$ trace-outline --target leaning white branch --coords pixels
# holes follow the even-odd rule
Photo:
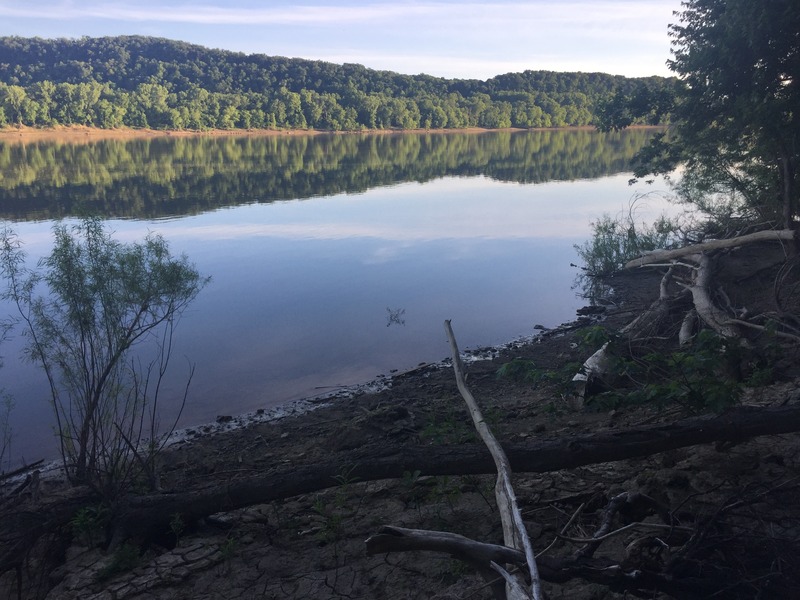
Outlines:
[[[694,306],[700,318],[721,336],[731,338],[739,337],[739,333],[734,324],[730,322],[729,315],[715,305],[711,298],[709,290],[712,276],[711,261],[707,255],[701,254],[698,258],[698,265],[695,280],[689,288],[692,294]]]
[[[518,585],[510,584],[508,573],[502,570],[497,570],[507,581],[506,591],[509,599],[514,598],[540,600],[544,598],[541,588],[541,583],[535,556],[517,503],[515,494],[511,481],[511,468],[507,456],[485,421],[478,405],[465,382],[460,354],[449,319],[444,324],[451,349],[454,371],[458,388],[467,405],[477,431],[493,457],[497,469],[496,498],[501,516],[505,545],[524,551],[531,579],[530,595]]]
[[[746,244],[761,241],[793,241],[796,233],[792,230],[784,230],[766,230],[738,237],[711,241],[672,250],[662,250],[654,251],[636,259],[632,260],[625,264],[626,269],[648,265],[686,256],[686,255],[704,252],[712,250],[737,247]]]

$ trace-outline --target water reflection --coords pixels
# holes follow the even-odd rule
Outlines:
[[[402,326],[405,325],[405,309],[402,308],[394,309],[387,307],[387,327],[390,327],[392,325],[398,325]]]
[[[589,179],[630,170],[630,158],[652,137],[651,129],[604,133],[591,130],[413,134],[244,137],[160,138],[125,140],[104,140],[81,144],[45,141],[0,141],[0,218],[19,220],[56,218],[89,213],[114,217],[146,219],[191,215],[230,206],[363,192],[372,188],[412,181],[425,182],[448,176],[485,176],[496,181],[527,183]]]

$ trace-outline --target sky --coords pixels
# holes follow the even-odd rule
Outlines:
[[[601,72],[632,77],[670,74],[665,62],[671,57],[668,24],[676,20],[672,12],[680,9],[680,0],[507,0],[503,1],[399,0],[305,0],[300,2],[241,0],[0,0],[0,35],[47,38],[122,35],[142,35],[164,37],[232,51],[348,63],[407,74],[424,73],[438,77],[486,79],[502,73],[535,70]]]

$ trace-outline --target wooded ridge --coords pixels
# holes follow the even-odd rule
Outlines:
[[[0,37],[0,125],[86,125],[104,128],[133,127],[170,129],[249,128],[277,128],[337,130],[487,127],[491,128],[576,126],[594,124],[602,107],[616,96],[654,95],[672,88],[676,80],[662,77],[630,78],[599,73],[561,73],[531,70],[501,75],[485,80],[446,79],[422,74],[414,76],[369,69],[359,64],[343,64],[218,50],[167,39],[137,36],[76,39]],[[655,124],[659,118],[655,112],[637,119],[641,123]]]

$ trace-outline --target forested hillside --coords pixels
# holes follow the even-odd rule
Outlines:
[[[487,127],[560,127],[592,124],[610,98],[669,92],[674,80],[657,77],[635,79],[598,73],[563,73],[531,71],[501,75],[485,81],[441,78],[373,70],[357,64],[340,65],[319,61],[237,53],[158,38],[124,36],[74,39],[0,37],[0,125],[86,125],[105,128],[144,127],[170,129],[249,128],[278,128],[338,130]],[[638,122],[652,123],[656,116],[643,116]]]

